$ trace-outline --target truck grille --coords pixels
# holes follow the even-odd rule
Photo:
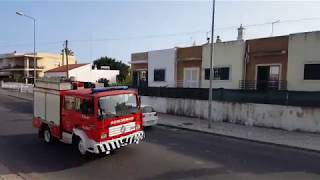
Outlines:
[[[121,124],[123,125],[114,126],[109,128],[109,137],[111,137],[119,135],[125,133],[130,132],[135,130],[135,122],[129,122],[131,123]]]

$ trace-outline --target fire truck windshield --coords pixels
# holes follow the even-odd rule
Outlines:
[[[98,107],[99,105],[98,113],[100,121],[101,120],[108,118],[110,118],[122,116],[131,114],[135,114],[138,110],[136,94],[120,94],[118,95],[108,96],[99,98],[99,102]]]

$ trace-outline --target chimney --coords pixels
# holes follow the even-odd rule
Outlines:
[[[207,38],[207,44],[211,43],[210,42],[210,38],[208,36]]]
[[[217,36],[216,43],[218,43],[222,42],[222,39],[221,41],[220,36]]]
[[[243,36],[244,30],[245,29],[242,25],[242,23],[238,29],[237,28],[238,32],[237,40],[243,40]]]

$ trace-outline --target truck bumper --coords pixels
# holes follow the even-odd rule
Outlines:
[[[120,148],[129,144],[137,144],[145,138],[145,136],[144,131],[139,131],[126,136],[125,136],[115,139],[103,142],[97,143],[99,142],[91,141],[91,142],[87,144],[87,151],[93,153],[99,154],[100,153],[104,153],[109,154],[111,150],[119,149]]]

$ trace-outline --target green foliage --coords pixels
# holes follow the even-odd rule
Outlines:
[[[132,77],[130,73],[127,77],[126,75],[126,78],[122,81],[118,83],[119,85],[124,86],[131,86],[132,84]]]
[[[74,55],[74,52],[70,49],[68,47],[65,54],[72,56]],[[62,49],[60,54],[63,55],[65,51],[65,49],[66,48]]]
[[[108,57],[106,56],[107,57],[102,57],[98,59],[93,62],[93,66],[95,66],[96,65],[98,69],[101,69],[101,66],[110,66],[110,69],[113,70],[119,70],[120,72],[119,77],[118,75],[117,80],[118,82],[122,82],[127,78],[129,71],[129,66],[124,63],[113,58]]]

